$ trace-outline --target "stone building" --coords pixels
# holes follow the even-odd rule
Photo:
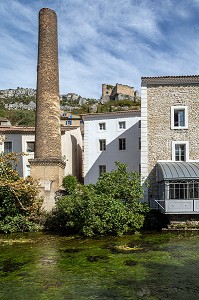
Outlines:
[[[141,100],[141,172],[145,179],[149,181],[149,189],[145,187],[145,201],[150,200],[152,206],[157,204],[165,213],[176,214],[199,214],[199,132],[198,128],[199,122],[199,76],[167,76],[165,77],[142,77]]]
[[[130,100],[135,101],[139,100],[138,92],[136,91],[134,91],[134,87],[131,87],[127,85],[118,84],[118,83],[114,86],[113,86],[109,84],[102,84],[102,92],[101,103],[104,103],[111,100],[122,100],[126,99]]]

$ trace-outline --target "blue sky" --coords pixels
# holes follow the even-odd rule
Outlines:
[[[59,53],[60,94],[65,94],[71,92],[77,93],[84,97],[95,98],[100,98],[102,83],[114,84],[119,83],[133,86],[140,92],[141,76],[195,75],[199,74],[199,0],[0,0],[0,89],[23,87],[36,87],[37,46],[38,40],[38,13],[41,8],[46,7],[54,9],[58,17]]]

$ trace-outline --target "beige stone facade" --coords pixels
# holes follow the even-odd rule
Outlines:
[[[114,86],[107,84],[102,84],[102,97],[107,96],[107,95],[113,98],[117,95],[120,94],[127,95],[133,98],[134,96],[134,87],[131,87],[127,85],[118,84],[118,83]]]
[[[181,143],[186,144],[186,161],[199,161],[199,94],[199,76],[170,76],[168,77],[146,77],[142,78],[142,105],[141,109],[142,113],[142,128],[141,137],[142,141],[141,160],[141,171],[145,179],[149,179],[150,187],[145,196],[149,198],[151,197],[158,198],[158,191],[156,167],[156,163],[159,161],[175,161],[173,146],[176,143]],[[172,110],[178,107],[185,109],[186,107],[187,121],[186,119],[187,124],[184,128],[172,127]]]
[[[33,159],[31,163],[31,175],[32,177],[40,182],[40,195],[44,197],[44,201],[43,205],[46,210],[51,210],[55,205],[55,191],[57,191],[61,188],[60,183],[62,182],[64,171],[64,165],[59,162],[60,161],[54,160],[42,161],[37,161],[37,159]]]

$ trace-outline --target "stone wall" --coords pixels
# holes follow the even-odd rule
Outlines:
[[[199,160],[199,132],[198,127],[199,97],[199,84],[188,84],[186,85],[147,85],[147,124],[148,130],[147,129],[148,150],[148,172],[150,181],[151,189],[153,193],[157,192],[155,188],[156,184],[155,183],[156,176],[154,166],[158,160],[172,160],[172,141],[189,141],[189,160]],[[188,106],[188,129],[171,129],[171,106]]]
[[[134,87],[131,87],[127,85],[118,84],[118,83],[114,86],[107,84],[102,84],[102,92],[101,103],[103,103],[107,102],[111,100],[121,100],[128,99],[133,101],[138,99],[138,93],[136,90],[136,96],[134,92]]]
[[[111,96],[115,97],[113,96],[117,94],[122,94],[127,95],[133,97],[134,97],[134,88],[127,85],[117,84],[116,85],[112,91],[112,92]]]
[[[117,94],[130,95],[128,96],[134,97],[134,87],[131,87],[127,85],[117,84],[114,86],[106,84],[102,84],[102,97],[106,96],[107,95],[113,97]]]

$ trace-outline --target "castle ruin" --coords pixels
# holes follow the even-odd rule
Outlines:
[[[134,87],[128,86],[129,85],[118,84],[118,82],[115,86],[108,84],[102,84],[102,92],[101,103],[103,103],[107,102],[111,100],[115,101],[120,100],[126,100],[126,99],[134,101],[138,101],[139,99],[138,91],[134,91]]]

